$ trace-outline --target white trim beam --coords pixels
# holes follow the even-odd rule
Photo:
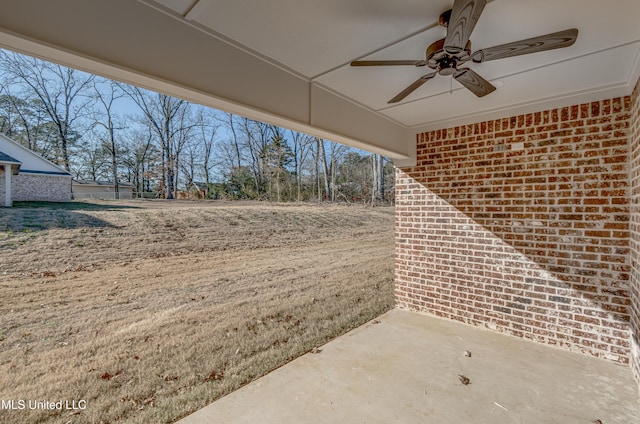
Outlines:
[[[408,142],[410,130],[376,113],[349,102],[333,93],[315,87],[312,82],[283,68],[185,22],[181,18],[158,10],[138,1],[126,0],[64,0],[53,2],[46,0],[23,0],[4,4],[0,16],[0,46],[110,78],[126,82],[209,106],[390,156],[399,160],[410,160],[414,146]]]

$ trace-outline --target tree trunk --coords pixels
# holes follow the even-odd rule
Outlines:
[[[115,138],[114,130],[113,125],[109,118],[109,126],[110,144],[111,162],[112,174],[114,185],[114,189],[115,197],[119,200],[119,184],[117,170],[117,154]]]
[[[381,202],[384,200],[384,158],[382,155],[374,154],[372,157],[372,203]]]
[[[318,145],[318,153],[322,161],[323,180],[324,184],[325,193],[325,197],[328,201],[332,198],[331,193],[331,189],[329,181],[330,176],[329,171],[329,167],[324,146],[324,140],[319,138],[315,138]]]
[[[319,144],[316,138],[316,145],[315,166],[315,177],[317,192],[317,200],[320,201],[322,200],[321,193],[320,170],[319,164],[320,158],[320,153]]]
[[[378,172],[377,170],[378,178],[378,193],[379,199],[382,203],[384,200],[384,193],[385,189],[384,184],[384,157],[381,155],[377,155],[377,164]]]
[[[232,132],[234,144],[236,155],[236,165],[239,170],[241,166],[241,156],[239,144],[237,136],[233,119],[234,114],[228,114],[229,120],[229,127]]]

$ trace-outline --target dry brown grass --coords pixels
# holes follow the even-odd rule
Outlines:
[[[86,400],[87,408],[76,415],[70,410],[0,411],[0,422],[30,422],[172,422],[323,343],[371,319],[392,307],[393,241],[393,208],[174,202],[131,202],[127,203],[76,204],[6,209],[0,210],[0,400]]]

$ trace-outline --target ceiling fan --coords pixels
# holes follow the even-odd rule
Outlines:
[[[470,36],[486,4],[486,0],[455,0],[453,8],[440,15],[439,24],[447,28],[446,38],[434,42],[426,49],[426,60],[359,60],[351,62],[351,66],[409,66],[421,67],[426,66],[434,70],[418,79],[390,100],[389,104],[399,102],[438,74],[446,76],[450,75],[477,96],[482,97],[494,91],[496,87],[470,68],[460,66],[470,61],[474,63],[481,63],[489,61],[571,46],[577,40],[578,30],[574,28],[479,50],[471,54],[471,47]]]

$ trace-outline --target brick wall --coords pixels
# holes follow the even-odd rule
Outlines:
[[[630,235],[631,263],[631,357],[631,364],[636,379],[640,385],[640,81],[632,94],[632,108],[630,138],[630,171],[631,197],[630,201],[631,211]]]
[[[396,300],[399,307],[420,311],[627,364],[630,356],[630,289],[628,139],[632,103],[631,96],[485,122],[421,134],[417,142],[417,166],[396,170]]]
[[[12,197],[13,201],[40,201],[65,202],[71,200],[71,176],[42,175],[28,174],[12,175]],[[4,199],[4,172],[0,172],[0,199]]]

